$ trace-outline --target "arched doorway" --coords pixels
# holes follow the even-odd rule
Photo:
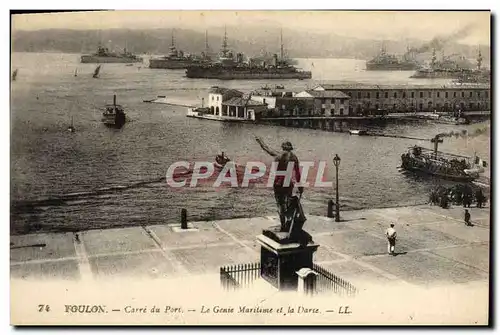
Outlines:
[[[220,113],[219,107],[217,106],[215,111],[216,111],[215,115],[219,115]]]
[[[214,114],[214,108],[212,105],[210,108],[211,114]]]

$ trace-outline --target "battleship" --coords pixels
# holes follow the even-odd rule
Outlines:
[[[437,78],[446,79],[455,79],[464,82],[489,82],[489,70],[481,68],[482,64],[482,57],[480,51],[477,60],[477,68],[473,69],[467,61],[462,57],[461,65],[458,61],[452,60],[450,56],[447,57],[443,56],[441,61],[437,61],[435,49],[433,53],[429,67],[420,67],[410,78],[424,78],[433,79]]]
[[[280,57],[276,54],[273,55],[273,61],[271,65],[250,59],[247,63],[243,61],[243,53],[236,53],[236,61],[232,52],[228,48],[227,37],[227,33],[225,32],[221,51],[218,62],[212,62],[207,64],[193,65],[188,67],[186,71],[186,78],[193,78],[216,79],[224,80],[241,79],[309,79],[313,77],[310,71],[301,71],[294,67],[290,63],[284,56],[282,38],[281,34],[281,48]]]
[[[176,48],[175,44],[174,35],[172,31],[172,37],[170,49],[168,55],[162,57],[150,59],[149,64],[149,68],[156,69],[187,69],[188,66],[193,65],[199,64],[210,61],[209,53],[208,38],[206,33],[205,40],[205,52],[202,52],[201,58],[190,55],[185,55],[183,51]]]
[[[91,55],[81,55],[81,63],[132,63],[143,62],[142,58],[135,55],[131,53],[124,49],[123,53],[119,54],[111,52],[106,48],[99,46],[97,52]]]
[[[374,58],[366,63],[366,71],[408,71],[417,70],[420,64],[415,60],[415,56],[409,48],[406,54],[401,59],[396,56],[392,54],[388,54],[384,48],[382,48],[381,52]]]

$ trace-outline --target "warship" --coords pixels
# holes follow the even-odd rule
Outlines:
[[[199,64],[210,61],[209,52],[208,39],[207,32],[205,38],[205,52],[202,53],[201,58],[194,57],[191,55],[184,55],[184,52],[181,50],[177,50],[176,45],[175,47],[174,33],[172,32],[170,51],[168,55],[158,58],[154,58],[150,59],[149,64],[149,68],[156,69],[185,69],[191,65]]]
[[[273,62],[270,66],[264,62],[257,62],[251,58],[247,63],[243,62],[243,53],[236,53],[236,61],[232,52],[228,49],[227,38],[227,34],[225,31],[221,52],[219,56],[219,61],[206,64],[193,65],[188,67],[186,71],[186,78],[193,78],[216,79],[224,80],[241,79],[309,79],[313,77],[310,71],[301,71],[292,65],[285,59],[283,50],[282,35],[281,36],[281,46],[280,59],[277,54],[273,54]]]
[[[383,47],[380,53],[374,58],[366,63],[366,71],[406,71],[417,70],[420,64],[415,60],[415,56],[413,52],[409,49],[400,60],[396,55],[387,53],[385,48]]]
[[[111,52],[106,48],[99,46],[97,52],[91,55],[81,55],[81,63],[132,63],[143,62],[142,58],[135,55],[127,51],[125,47],[123,53],[119,54]]]
[[[473,69],[468,61],[466,61],[462,56],[462,61],[460,64],[458,61],[452,60],[450,56],[446,57],[443,55],[441,62],[437,60],[435,50],[433,50],[430,66],[419,68],[410,78],[424,78],[433,79],[437,78],[446,79],[454,79],[461,80],[465,82],[477,80],[483,80],[489,76],[489,71],[481,68],[482,62],[482,57],[480,51],[477,60],[477,69]]]

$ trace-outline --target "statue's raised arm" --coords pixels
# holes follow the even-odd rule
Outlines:
[[[279,156],[279,152],[270,148],[270,147],[263,142],[262,138],[258,137],[255,138],[257,142],[261,147],[261,148],[265,151],[270,155],[274,157],[275,157]]]

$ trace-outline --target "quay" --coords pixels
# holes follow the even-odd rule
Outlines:
[[[288,91],[282,86],[273,89],[267,87],[247,93],[232,89],[215,86],[211,88],[207,96],[208,102],[206,108],[204,98],[200,107],[189,108],[186,116],[226,122],[239,121],[279,125],[284,126],[340,131],[346,128],[380,125],[385,125],[392,122],[412,122],[427,121],[441,123],[459,124],[476,120],[483,120],[491,117],[490,90],[489,85],[431,86],[415,86],[343,85],[324,85],[298,92]]]
[[[489,208],[470,208],[474,227],[466,227],[463,221],[463,207],[444,209],[435,206],[419,205],[404,207],[359,210],[342,212],[340,223],[326,217],[309,216],[304,227],[320,246],[314,257],[316,263],[362,290],[368,282],[372,285],[386,285],[409,284],[421,287],[430,287],[449,284],[479,283],[487,288],[490,268],[490,217]],[[11,236],[10,255],[11,279],[34,280],[109,280],[119,278],[155,279],[207,275],[217,278],[219,267],[228,265],[253,263],[259,260],[259,247],[256,238],[264,229],[276,224],[277,218],[272,216],[188,223],[182,230],[180,224],[168,223],[161,225],[83,231],[71,233],[40,233]],[[390,223],[395,223],[398,234],[396,249],[397,256],[387,256],[387,243],[384,233]]]

